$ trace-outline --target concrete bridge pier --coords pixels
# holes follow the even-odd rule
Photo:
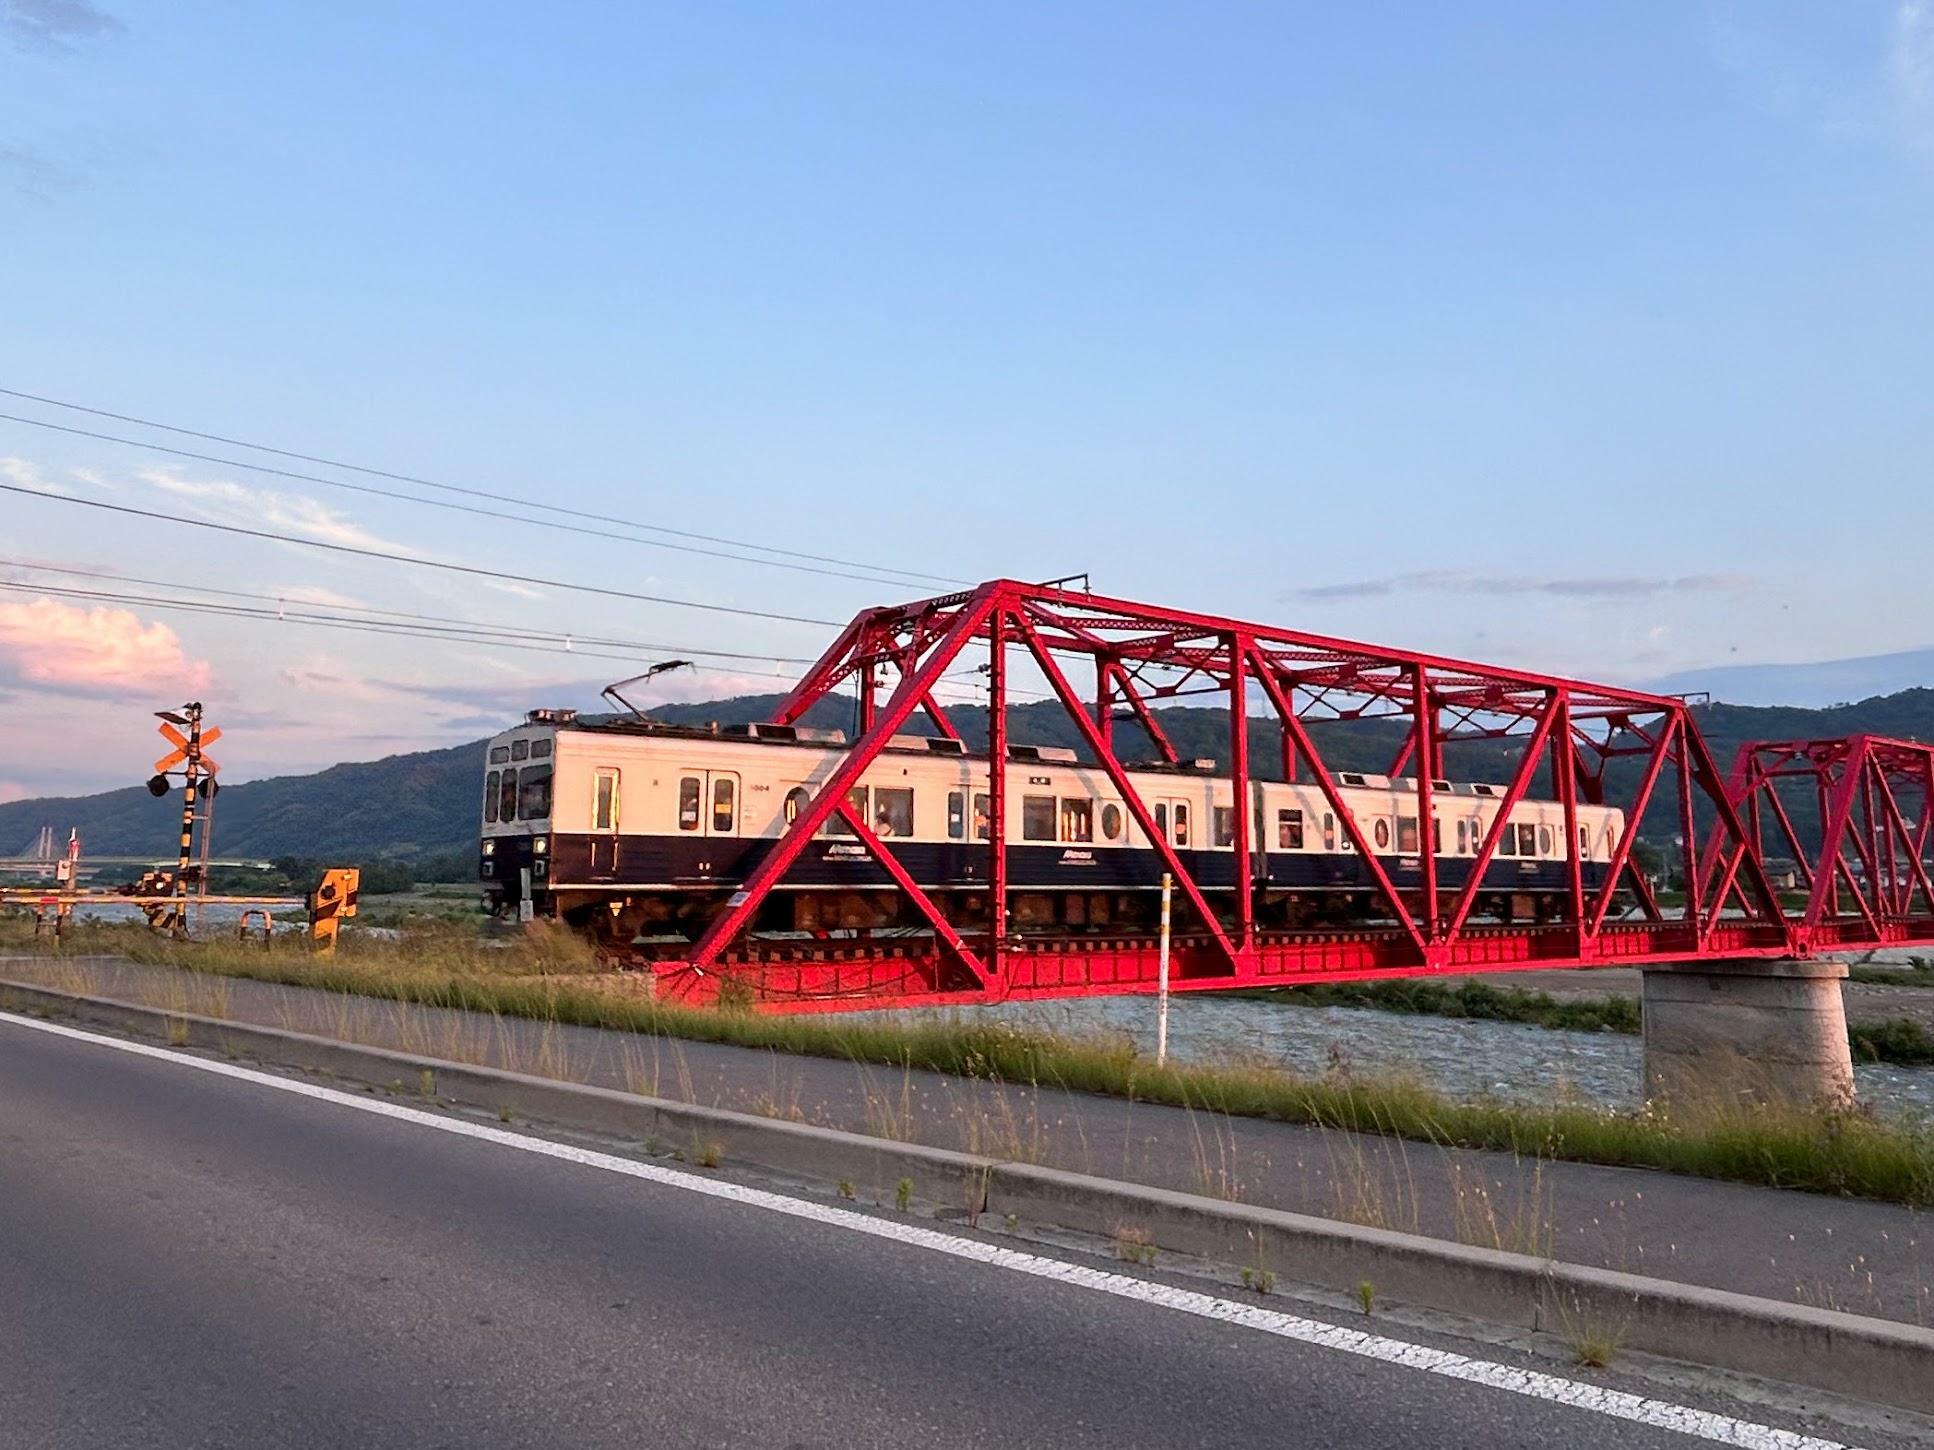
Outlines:
[[[1692,1107],[1761,1102],[1807,1106],[1850,1107],[1855,1096],[1841,982],[1848,972],[1839,960],[1745,959],[1648,968],[1643,971],[1643,1067],[1647,1101]]]

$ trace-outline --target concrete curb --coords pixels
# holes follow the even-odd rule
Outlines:
[[[715,1148],[720,1161],[757,1166],[801,1179],[848,1184],[856,1197],[893,1203],[904,1185],[925,1201],[1106,1236],[1126,1227],[1139,1230],[1161,1249],[1270,1271],[1285,1278],[1349,1294],[1368,1281],[1379,1298],[1535,1330],[1613,1339],[1624,1348],[1742,1372],[1911,1410],[1934,1413],[1934,1329],[1493,1250],[953,1151],[357,1045],[296,1033],[0,981],[0,1005],[323,1074],[349,1082],[671,1148],[701,1162]]]

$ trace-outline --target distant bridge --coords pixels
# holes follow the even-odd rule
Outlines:
[[[84,871],[92,867],[109,866],[138,866],[150,869],[170,869],[178,864],[178,857],[95,855],[81,857],[80,868]],[[51,869],[59,857],[20,856],[0,859],[0,870],[22,870]],[[213,867],[272,869],[274,862],[263,859],[226,858],[211,858],[204,864]]]

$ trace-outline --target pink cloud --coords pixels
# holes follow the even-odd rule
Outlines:
[[[158,621],[144,624],[133,611],[103,607],[89,608],[38,597],[22,603],[0,603],[0,664],[20,682],[80,692],[118,694],[162,690],[198,693],[208,686],[212,673],[207,661],[188,658],[175,631]]]

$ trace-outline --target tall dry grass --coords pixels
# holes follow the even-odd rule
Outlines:
[[[1700,1176],[1918,1205],[1934,1204],[1934,1131],[1925,1125],[1882,1123],[1856,1112],[1819,1112],[1724,1101],[1663,1110],[1612,1112],[1574,1101],[1535,1105],[1447,1097],[1411,1080],[1361,1078],[1346,1071],[1306,1078],[1263,1063],[1155,1064],[1123,1037],[1062,1035],[995,1023],[927,1017],[902,1021],[763,1015],[669,1004],[613,987],[586,949],[562,933],[541,929],[508,946],[486,940],[471,929],[432,923],[384,937],[349,932],[334,957],[319,956],[295,939],[266,947],[231,941],[173,943],[135,927],[76,925],[60,954],[113,953],[202,975],[282,983],[341,994],[548,1023],[618,1029],[650,1038],[720,1043],[876,1065],[891,1076],[872,1093],[880,1132],[901,1137],[914,1131],[917,1102],[907,1075],[925,1070],[988,1082],[1119,1096],[1222,1118],[1255,1118],[1316,1125],[1383,1140],[1500,1150],[1528,1158],[1644,1167]],[[547,1033],[535,1050],[519,1046],[523,1070],[560,1074],[569,1068],[561,1037]],[[1240,1192],[1221,1144],[1203,1142],[1203,1179],[1225,1195]],[[1025,1141],[1034,1134],[1023,1124],[988,1124],[988,1140]],[[653,1062],[632,1064],[635,1077],[657,1083],[663,1072],[654,1050]],[[1391,1217],[1392,1205],[1355,1204],[1364,1217]],[[671,1068],[689,1092],[690,1069],[675,1051]],[[1342,1177],[1367,1183],[1370,1164]]]

